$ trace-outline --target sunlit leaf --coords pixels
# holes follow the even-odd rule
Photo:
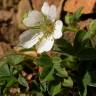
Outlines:
[[[96,34],[96,20],[92,20],[89,25],[89,31],[90,31]]]
[[[74,25],[80,18],[82,14],[81,13],[83,7],[79,8],[74,14],[70,14],[68,13],[65,17],[65,23],[69,25],[73,25],[72,24]]]
[[[96,83],[90,83],[89,86],[96,87]]]
[[[61,77],[68,77],[68,73],[66,69],[61,67],[60,64],[54,64],[54,67],[57,72],[56,74]]]
[[[67,77],[69,78],[65,78],[62,84],[64,87],[73,87],[73,79],[72,81],[71,77]]]
[[[58,94],[61,90],[61,83],[60,83],[56,85],[53,85],[51,88],[51,96],[54,96]]]
[[[69,25],[69,24],[73,24],[74,23],[74,19],[73,15],[68,13],[65,17],[65,23]]]

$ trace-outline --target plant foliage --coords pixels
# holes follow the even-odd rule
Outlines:
[[[22,94],[20,93],[30,94],[33,96],[70,96],[74,94],[74,96],[87,96],[88,92],[88,87],[92,88],[94,87],[95,89],[96,85],[96,51],[95,42],[92,41],[96,34],[96,20],[92,20],[86,28],[87,29],[81,29],[78,25],[78,23],[82,14],[81,15],[81,10],[82,8],[78,9],[74,14],[69,14],[69,13],[65,16],[65,20],[66,26],[64,26],[64,33],[68,31],[71,32],[69,33],[74,32],[76,34],[74,39],[72,43],[71,43],[63,37],[55,42],[53,50],[49,53],[44,53],[35,58],[15,53],[13,53],[9,54],[2,59],[0,61],[0,86],[1,94],[5,95],[6,96],[12,93],[9,91],[13,88],[18,89],[19,87],[19,91],[14,92],[15,96]],[[31,79],[28,79],[26,75],[31,74],[33,74],[32,75]],[[26,74],[22,74],[22,72],[25,72]]]

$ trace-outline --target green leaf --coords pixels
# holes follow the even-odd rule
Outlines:
[[[90,24],[89,25],[89,29],[88,30],[83,37],[82,41],[83,40],[84,42],[84,40],[93,38],[96,34],[96,20],[92,20]]]
[[[32,81],[32,93],[34,91],[38,91],[39,93],[40,89],[40,82],[37,82],[39,81],[35,79],[33,80]]]
[[[60,57],[59,56],[55,56],[53,58],[52,56],[52,61],[55,65],[55,63],[60,63],[62,61]]]
[[[39,74],[40,78],[45,78],[49,73],[52,68],[52,67],[49,66],[51,65],[45,65],[47,66],[43,67],[43,72],[40,72]]]
[[[7,56],[8,62],[8,64],[13,65],[19,64],[20,63],[25,59],[23,55],[13,54],[11,54]]]
[[[82,41],[82,39],[84,36],[86,32],[85,30],[81,30],[76,34],[75,39],[75,41],[80,42]]]
[[[53,77],[54,69],[50,69],[52,70],[42,79],[42,82],[50,81],[54,80],[54,75]]]
[[[96,34],[96,20],[92,20],[89,25],[89,31],[90,31]]]
[[[96,83],[90,83],[89,86],[96,87]]]
[[[43,81],[40,81],[41,85],[40,83],[40,88],[41,92],[46,92],[48,88],[48,86],[47,82]]]
[[[83,36],[84,37],[86,33],[84,30],[81,30],[78,32],[77,33],[74,40],[74,47],[77,49],[82,47]]]
[[[81,30],[78,32],[77,33],[74,40],[74,46],[73,46],[75,50],[73,51],[76,53],[81,50],[85,48],[86,47],[91,47],[91,42],[89,38],[84,39],[86,34],[86,31],[85,30]]]
[[[8,89],[9,88],[14,85],[17,81],[15,78],[10,78],[7,82],[7,83],[3,91],[4,94]]]
[[[42,54],[39,58],[35,60],[36,61],[34,62],[40,66],[44,66],[42,67],[48,66],[46,65],[52,66],[52,62],[50,57],[46,54]]]
[[[10,87],[17,82],[16,78],[10,78],[8,81],[8,82],[6,86],[6,88],[9,88]]]
[[[54,96],[58,94],[61,90],[61,83],[60,83],[56,85],[53,85],[51,88],[51,96]]]
[[[78,59],[77,58],[77,57],[72,55],[68,55],[63,59],[64,65],[65,67],[69,69],[73,69],[77,67],[77,63],[76,65]]]
[[[58,72],[56,74],[61,77],[68,77],[68,73],[65,68],[63,68],[59,65],[61,64],[54,64],[54,69]]]
[[[65,17],[65,23],[69,25],[72,25],[73,23],[73,26],[76,22],[77,21],[79,20],[82,14],[81,13],[83,7],[82,7],[78,9],[73,15],[68,13]]]
[[[91,39],[95,34],[91,31],[87,31],[82,38],[82,41],[89,39]]]
[[[73,15],[73,16],[75,20],[79,20],[82,14],[81,13],[81,12],[83,8],[84,7],[80,7]]]
[[[67,41],[64,39],[60,39],[58,40],[57,40],[55,45],[53,49],[55,52],[55,50],[58,51],[62,51],[60,52],[64,51],[64,53],[72,53],[73,52],[73,48],[71,44]]]
[[[64,87],[73,87],[73,79],[72,81],[71,77],[69,77],[65,79],[64,80],[62,84]]]
[[[11,76],[10,70],[8,65],[6,64],[4,64],[0,69],[0,78],[7,77]]]
[[[25,78],[20,75],[19,74],[18,82],[19,84],[27,88],[26,90],[29,90],[29,87],[27,82]]]
[[[87,71],[83,79],[84,89],[85,87],[83,95],[84,96],[88,95],[87,94],[87,87],[91,82],[91,77],[88,71]]]
[[[94,48],[89,47],[91,48],[86,48],[82,49],[80,52],[79,51],[77,56],[82,60],[95,60],[96,58],[96,49]]]
[[[37,64],[39,66],[43,67],[43,72],[40,73],[40,78],[44,79],[49,73],[52,74],[50,72],[52,71],[53,65],[51,58],[46,54],[42,54],[39,58],[35,60],[35,64]],[[48,76],[48,78],[49,78],[49,77]]]
[[[32,92],[31,96],[45,96],[43,94],[37,91],[32,91]]]
[[[0,68],[6,64],[7,64],[7,59],[5,58],[1,59],[0,60]]]
[[[15,69],[11,71],[13,75],[15,75],[22,71],[23,70],[23,66],[21,65],[17,65],[19,66],[15,66]]]
[[[74,23],[74,19],[73,15],[68,13],[65,17],[65,23],[69,25]]]

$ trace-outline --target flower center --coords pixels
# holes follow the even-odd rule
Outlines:
[[[52,22],[49,20],[48,20],[43,23],[41,28],[42,32],[46,33],[44,34],[49,34],[53,32],[54,30],[54,26],[53,22]]]
[[[49,32],[53,32],[54,26],[52,24],[48,24],[47,26],[46,24],[46,32],[51,33]]]

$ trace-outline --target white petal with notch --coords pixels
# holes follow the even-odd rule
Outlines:
[[[43,32],[32,32],[31,28],[30,30],[26,31],[21,34],[19,38],[20,42],[20,46],[22,46],[24,48],[30,48],[34,46],[39,40],[39,39],[43,37],[44,33],[43,35]]]
[[[23,19],[23,21],[24,25],[28,27],[32,27],[36,25],[37,23],[42,21],[43,20],[42,15],[39,11],[29,11],[28,16]]]
[[[48,14],[50,19],[54,22],[56,18],[56,6],[55,5],[51,5],[49,9],[49,13]]]
[[[53,37],[56,39],[58,39],[62,37],[62,32],[63,22],[61,20],[57,20],[55,23],[55,29],[53,33]]]

